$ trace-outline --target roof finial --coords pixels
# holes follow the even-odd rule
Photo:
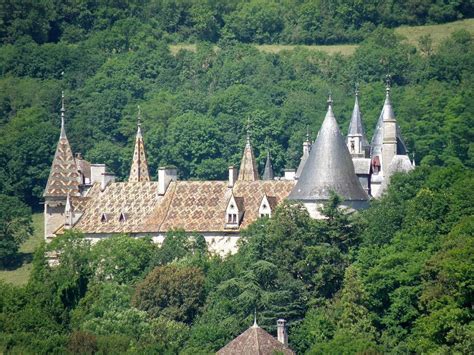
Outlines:
[[[327,102],[329,107],[333,108],[332,107],[333,102],[332,97],[332,92],[330,89]]]
[[[250,118],[249,115],[247,119],[246,132],[246,136],[247,144],[250,144]]]
[[[137,124],[139,128],[141,125],[141,110],[140,105],[137,105],[138,111],[137,120]]]
[[[254,328],[258,327],[257,320],[257,312],[255,307],[254,312],[254,322],[253,326]]]
[[[386,76],[386,96],[389,97],[391,89],[391,76],[392,75],[388,74]]]
[[[355,86],[355,95],[357,99],[359,96],[359,83],[356,83]]]
[[[310,140],[309,126],[307,124],[306,129],[306,142],[309,142]]]
[[[65,128],[65,98],[64,91],[62,91],[61,98],[61,111],[60,109],[61,115],[61,129],[60,138],[64,138],[66,137]]]

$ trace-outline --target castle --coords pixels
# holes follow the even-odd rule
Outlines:
[[[125,233],[133,237],[151,236],[155,243],[161,243],[169,230],[182,229],[191,234],[204,235],[210,251],[222,255],[236,252],[240,231],[261,217],[270,217],[279,203],[286,199],[302,202],[313,218],[321,218],[319,209],[333,190],[343,198],[342,207],[355,210],[366,208],[370,198],[376,198],[381,195],[395,172],[406,172],[413,169],[395,117],[390,98],[390,88],[387,84],[385,101],[370,145],[364,131],[357,92],[347,137],[341,135],[333,110],[333,102],[329,96],[327,112],[315,142],[311,142],[308,136],[303,144],[302,158],[296,171],[285,171],[285,177],[274,178],[270,155],[268,155],[263,175],[259,176],[249,134],[247,138],[239,169],[230,165],[227,181],[179,181],[176,167],[159,167],[158,172],[158,181],[151,181],[146,156],[146,152],[139,119],[135,141],[134,153],[128,181],[116,183],[114,175],[108,172],[104,164],[92,164],[83,159],[80,154],[74,156],[66,135],[65,120],[64,93],[62,99],[60,136],[44,195],[45,240],[49,241],[66,230],[73,228],[82,232],[93,242],[116,234]]]

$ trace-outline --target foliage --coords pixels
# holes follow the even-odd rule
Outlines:
[[[197,314],[204,300],[204,287],[203,289],[204,277],[202,271],[196,268],[170,265],[166,266],[158,267],[151,271],[144,281],[137,285],[136,292],[133,298],[133,304],[138,308],[145,311],[152,317],[156,318],[161,315],[175,321],[187,323],[191,323],[194,318]]]
[[[102,282],[107,280],[111,280],[121,284],[129,284],[137,281],[141,279],[149,266],[155,250],[155,246],[150,239],[133,238],[127,235],[119,235],[99,241],[92,249],[91,258],[91,265],[94,271],[94,282]]]
[[[31,215],[31,210],[18,198],[0,194],[0,264],[4,267],[11,263],[18,250],[20,244],[33,234],[33,231]]]

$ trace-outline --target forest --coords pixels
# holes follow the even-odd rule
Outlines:
[[[61,91],[65,91],[66,129],[73,150],[94,163],[105,163],[120,181],[128,177],[137,122],[137,105],[141,106],[142,126],[151,176],[155,181],[158,166],[172,164],[178,168],[180,179],[226,179],[228,165],[239,165],[248,121],[258,166],[261,171],[270,150],[276,174],[298,165],[307,128],[314,140],[324,117],[328,92],[333,94],[335,116],[345,134],[354,102],[354,89],[358,85],[363,119],[370,139],[382,107],[386,75],[391,76],[393,108],[416,169],[409,174],[395,176],[387,193],[362,213],[347,215],[338,210],[339,196],[334,196],[323,209],[326,219],[313,221],[300,205],[283,204],[271,219],[262,218],[245,230],[238,253],[223,259],[210,255],[201,235],[189,237],[179,230],[169,233],[161,249],[148,240],[117,236],[92,246],[76,231],[37,248],[28,284],[17,287],[0,280],[0,353],[213,353],[250,326],[256,309],[259,325],[274,335],[277,317],[288,319],[290,346],[298,353],[471,353],[474,346],[473,300],[474,118],[474,42],[470,31],[456,31],[435,47],[431,36],[423,36],[415,47],[393,31],[396,26],[433,24],[473,17],[472,1],[411,0],[361,1],[270,1],[161,0],[149,1],[21,1],[7,0],[0,3],[0,268],[10,268],[20,245],[33,234],[31,213],[41,211],[41,200],[59,135]],[[299,47],[274,53],[261,52],[254,44],[329,44],[358,43],[353,55],[329,54]],[[45,254],[60,249],[60,266],[48,267]],[[170,44],[196,43],[196,50],[170,51]]]

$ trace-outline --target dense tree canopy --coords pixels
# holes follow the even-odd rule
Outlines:
[[[393,176],[388,192],[361,214],[344,214],[337,208],[341,200],[335,194],[321,211],[327,218],[315,222],[300,204],[283,203],[270,218],[260,219],[244,231],[238,254],[223,259],[209,254],[203,237],[172,230],[159,248],[147,238],[134,239],[126,234],[91,244],[82,234],[72,231],[37,249],[28,283],[23,288],[0,282],[0,353],[213,353],[252,324],[255,310],[261,327],[274,334],[277,317],[289,320],[290,346],[299,353],[471,353],[473,346],[472,292],[474,177],[474,100],[473,96],[474,42],[470,32],[458,31],[434,49],[427,35],[416,48],[388,29],[402,24],[439,23],[474,15],[472,1],[411,0],[397,1],[300,0],[201,1],[183,0],[121,1],[1,1],[0,5],[0,259],[4,267],[31,232],[31,209],[38,209],[59,134],[60,92],[66,90],[66,131],[74,152],[80,152],[93,163],[106,163],[121,181],[128,179],[139,104],[141,108],[143,133],[152,180],[161,165],[175,164],[182,179],[225,179],[228,165],[239,165],[247,129],[250,133],[258,168],[262,171],[267,151],[271,153],[276,174],[298,165],[307,128],[314,140],[324,117],[327,93],[333,92],[335,115],[345,133],[354,103],[354,86],[359,83],[361,108],[367,132],[370,139],[384,101],[384,76],[391,74],[393,108],[410,153],[418,166],[412,173]],[[329,54],[301,48],[277,53],[260,52],[253,43],[328,44],[358,42],[353,55]],[[170,42],[197,43],[196,50],[170,51]],[[59,265],[48,265],[50,255],[58,255]]]

